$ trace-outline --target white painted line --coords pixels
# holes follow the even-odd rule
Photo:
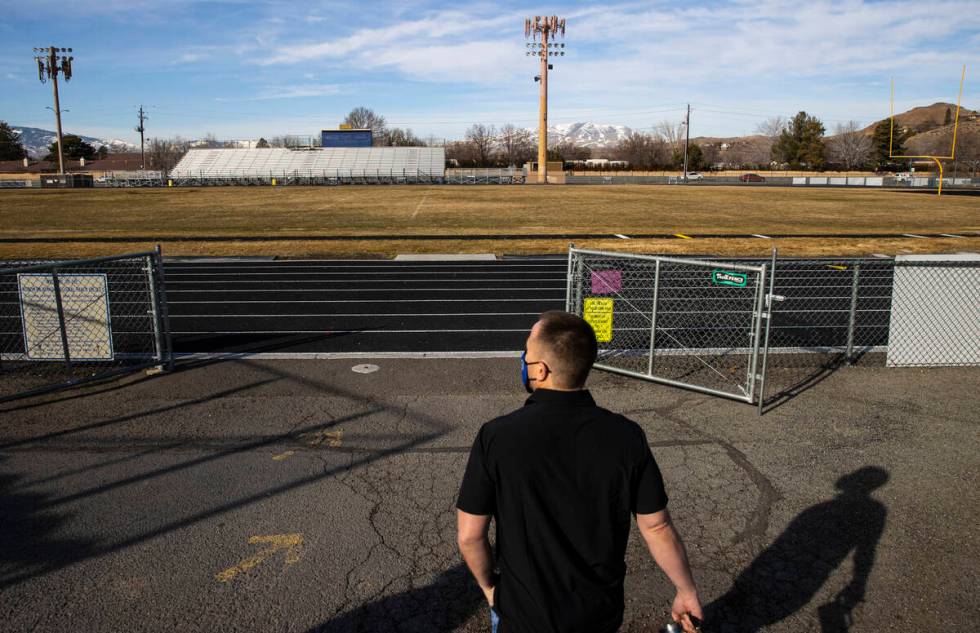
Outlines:
[[[939,234],[945,237],[956,238],[965,239],[964,236],[959,235],[955,234]]]
[[[427,197],[429,192],[427,190],[421,198],[418,203],[414,211],[411,216],[411,218],[415,219],[425,201]]]
[[[322,272],[286,272],[264,273],[251,273],[229,270],[228,272],[214,273],[168,273],[166,277],[214,277],[218,275],[232,275],[239,277],[246,275],[263,275],[267,276],[280,275],[355,275],[359,276],[368,275],[389,275],[393,276],[404,275],[426,275],[433,274],[426,270],[391,270],[373,273],[365,272],[338,273]],[[475,270],[471,271],[457,270],[457,273],[471,272],[475,275],[499,275],[507,273],[499,269],[493,270]],[[533,271],[525,271],[524,274],[529,274]],[[522,273],[511,273],[515,276]]]
[[[312,265],[291,265],[287,263],[297,260],[289,260],[280,264],[261,264],[242,266],[219,266],[204,264],[165,264],[165,269],[174,269],[181,268],[194,269],[211,268],[219,270],[235,271],[241,268],[248,269],[272,269],[279,270],[302,269],[330,269],[345,270],[368,269],[380,269],[397,271],[409,268],[431,269],[450,268],[462,270],[488,268],[499,270],[524,267],[547,268],[564,268],[568,263],[564,260],[556,260],[552,263],[543,264],[527,263],[523,260],[496,260],[500,262],[505,261],[514,263],[502,264],[469,264],[465,265],[453,264],[429,264],[425,265],[409,263],[405,264],[335,266],[326,265],[322,266]]]
[[[901,234],[906,237],[907,237],[923,239],[929,239],[926,237],[921,235],[911,234]]]
[[[763,239],[773,239],[769,236],[768,236],[760,234],[752,234],[752,236]]]
[[[350,330],[325,328],[318,330],[247,330],[225,331],[173,331],[172,334],[188,335],[193,334],[218,334],[222,335],[243,334],[371,334],[398,334],[409,333],[413,334],[430,333],[470,333],[493,332],[529,332],[531,328],[509,329],[430,329],[398,330],[383,329],[379,330]]]
[[[294,353],[280,352],[266,352],[250,353],[244,352],[192,353],[180,353],[174,354],[174,358],[192,360],[229,359],[308,360],[388,359],[480,359],[503,358],[519,358],[522,351],[431,351],[429,352],[298,352]]]
[[[471,291],[475,292],[488,291],[565,291],[566,287],[474,287],[452,288],[423,288],[411,287],[389,288],[335,288],[327,287],[286,289],[280,288],[255,288],[202,290],[190,289],[182,290],[168,287],[167,294],[191,292],[235,292],[239,293],[252,292],[326,292],[333,293],[356,292],[452,292]],[[201,283],[199,282],[186,282],[190,283]]]
[[[615,234],[615,236],[621,239],[627,240],[632,238],[622,234]]]
[[[348,299],[340,300],[316,300],[318,301],[305,300],[289,301],[288,303],[394,303],[430,303],[453,302],[532,302],[536,301],[543,302],[553,302],[564,301],[564,297],[560,298],[535,298],[495,299],[364,299],[352,300]],[[248,302],[232,302],[235,303],[284,303],[281,301],[250,301]],[[171,303],[228,303],[227,301],[217,302],[203,302],[167,302]]]
[[[172,314],[168,315],[170,319],[189,318],[261,318],[276,317],[280,318],[303,317],[416,317],[465,316],[537,316],[541,312],[536,311],[532,312],[477,312],[455,313],[344,313],[330,314],[314,313],[262,314],[236,314],[232,313],[216,314],[182,314],[178,315]]]

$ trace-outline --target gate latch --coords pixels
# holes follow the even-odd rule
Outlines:
[[[782,295],[768,294],[766,296],[766,306],[767,308],[771,307],[771,303],[775,301],[776,302],[781,302],[785,301],[786,297]]]

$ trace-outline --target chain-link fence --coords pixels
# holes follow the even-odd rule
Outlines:
[[[760,408],[780,403],[813,386],[844,365],[856,363],[893,366],[921,366],[980,365],[980,258],[971,255],[913,256],[895,258],[797,260],[772,258],[769,262],[726,260],[706,261],[570,249],[566,309],[590,320],[600,342],[598,368],[760,404]]]
[[[736,399],[753,402],[757,388],[763,298],[766,285],[766,266],[729,262],[724,263],[664,257],[644,256],[572,249],[570,253],[567,310],[582,316],[592,324],[599,342],[598,368]]]
[[[127,371],[171,363],[163,273],[160,254],[158,250],[97,259],[54,262],[0,262],[0,401],[109,377]]]

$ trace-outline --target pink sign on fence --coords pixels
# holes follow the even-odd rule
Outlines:
[[[591,277],[591,284],[592,294],[610,294],[620,292],[622,284],[622,274],[620,270],[604,270],[600,271],[593,271]]]

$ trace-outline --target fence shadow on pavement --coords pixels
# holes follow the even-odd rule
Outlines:
[[[231,444],[202,456],[179,454],[176,462],[160,467],[149,466],[134,473],[121,472],[116,478],[103,475],[97,485],[71,491],[62,487],[60,495],[36,491],[35,484],[49,485],[66,473],[55,473],[39,481],[21,481],[21,475],[0,475],[0,492],[3,504],[0,519],[0,563],[6,563],[8,556],[15,564],[5,565],[0,576],[0,590],[49,574],[65,567],[133,547],[161,536],[318,483],[356,467],[363,466],[419,447],[440,438],[451,430],[451,426],[423,412],[405,410],[400,414],[420,426],[416,431],[399,438],[389,447],[352,455],[348,462],[315,473],[272,485],[201,507],[108,541],[88,542],[84,540],[48,543],[43,535],[57,527],[63,531],[71,527],[71,514],[57,515],[66,506],[179,472],[187,472],[198,467],[247,452],[301,444],[304,436],[344,424],[367,422],[374,416],[392,408],[391,404],[296,373],[262,364],[253,364],[263,377],[191,400],[141,407],[136,411],[77,426],[10,440],[0,445],[0,450],[24,447],[64,450],[81,441],[87,450],[98,450],[100,445],[117,447],[120,440],[131,441],[140,447],[152,439],[144,433],[155,429],[151,424],[155,416],[218,400],[277,382],[290,382],[327,394],[348,399],[357,408],[347,415],[324,422],[292,426],[289,430],[255,437],[232,438]],[[162,443],[148,450],[133,451],[138,456],[179,448],[189,441],[154,437],[152,441]],[[215,363],[243,363],[240,358],[191,361],[184,369],[189,371],[202,370]],[[70,470],[72,475],[130,461],[129,456],[111,458],[101,463]],[[37,518],[38,526],[26,531],[23,526],[31,526],[31,516],[18,521],[6,521],[9,504],[14,518],[28,511]],[[88,431],[118,427],[118,435],[80,438]],[[136,435],[123,435],[125,429],[138,431]]]
[[[816,608],[822,633],[843,633],[849,631],[854,621],[854,610],[864,598],[878,543],[886,523],[887,507],[870,494],[889,480],[888,471],[876,466],[866,466],[843,476],[836,482],[837,496],[808,508],[795,517],[775,541],[757,556],[735,580],[732,589],[705,607],[706,631],[753,633],[781,621],[807,606],[835,570],[854,551],[854,566],[849,583],[829,601]]]
[[[87,539],[65,538],[56,536],[71,519],[71,513],[60,514],[39,510],[49,496],[41,493],[14,490],[22,477],[15,474],[0,472],[0,588],[7,577],[39,574],[60,567],[80,557],[88,556],[95,548],[97,542]],[[0,455],[0,463],[6,459]]]
[[[487,626],[479,630],[489,630],[489,613],[483,596],[472,580],[464,564],[458,564],[439,575],[430,584],[383,597],[335,617],[310,629],[307,633],[427,633],[433,631],[455,631],[481,610],[487,614]]]

